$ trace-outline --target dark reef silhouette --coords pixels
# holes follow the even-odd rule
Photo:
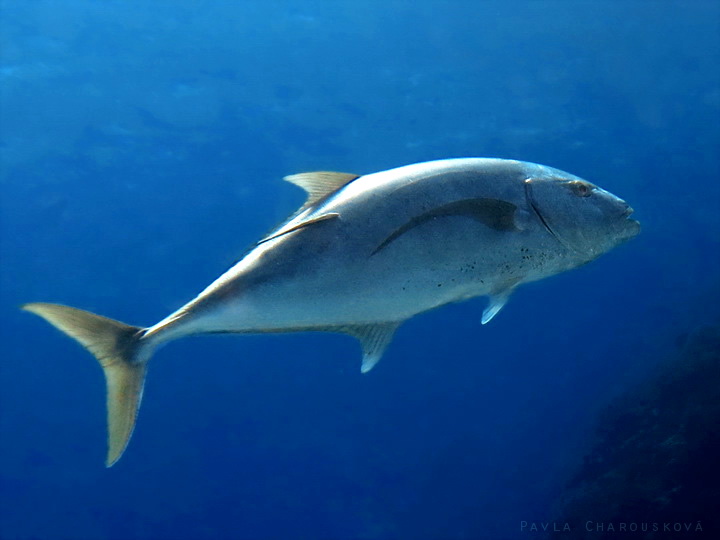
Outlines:
[[[561,533],[563,538],[669,538],[716,537],[720,527],[720,399],[720,324],[702,328],[685,337],[679,351],[661,365],[656,375],[616,400],[601,415],[596,433],[597,441],[564,493],[556,522],[570,523],[571,532],[549,534],[550,538]]]

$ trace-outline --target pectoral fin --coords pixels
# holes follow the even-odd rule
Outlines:
[[[341,329],[343,332],[353,336],[359,340],[362,346],[363,354],[361,369],[361,373],[367,373],[375,366],[382,356],[385,350],[390,343],[396,330],[400,323],[396,322],[384,323],[349,327]]]

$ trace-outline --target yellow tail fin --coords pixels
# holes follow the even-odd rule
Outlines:
[[[85,311],[57,304],[43,303],[23,304],[22,309],[38,315],[80,343],[94,355],[102,367],[106,378],[107,393],[108,450],[106,466],[110,467],[119,459],[126,447],[132,433],[140,404],[150,351],[143,346],[141,328],[132,326]]]

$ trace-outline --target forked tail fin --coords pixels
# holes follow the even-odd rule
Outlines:
[[[132,326],[82,310],[57,304],[43,303],[23,304],[22,309],[38,315],[80,343],[95,356],[104,371],[107,387],[108,450],[106,466],[110,467],[119,459],[127,445],[133,430],[142,395],[148,360],[152,350],[141,340],[142,328]]]

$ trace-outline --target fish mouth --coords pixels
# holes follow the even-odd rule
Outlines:
[[[623,232],[622,237],[625,239],[629,239],[634,237],[641,232],[641,226],[640,222],[630,217],[634,212],[634,209],[628,205],[621,214],[621,218],[623,218]]]

